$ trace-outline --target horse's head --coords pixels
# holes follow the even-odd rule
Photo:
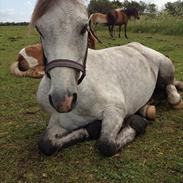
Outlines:
[[[139,11],[135,8],[134,7],[133,12],[134,16],[136,19],[140,19]]]
[[[125,9],[124,11],[127,16],[130,17],[132,16],[136,19],[140,19],[139,13],[137,9],[135,8],[128,8],[130,9]]]
[[[85,72],[85,64],[87,53],[87,40],[88,34],[87,30],[88,26],[88,19],[87,10],[83,0],[38,0],[38,1],[32,16],[32,23],[37,29],[40,35],[42,44],[43,46],[46,63],[46,71],[47,75],[50,79],[51,83],[50,87],[49,96],[50,104],[54,107],[56,111],[61,112],[67,112],[71,111],[77,99],[77,91],[78,79],[80,83],[82,79],[80,77],[80,72]]]

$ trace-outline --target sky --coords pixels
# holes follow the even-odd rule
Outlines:
[[[0,0],[0,22],[25,22],[23,21],[29,22],[30,20],[31,15],[37,0]],[[157,8],[162,9],[164,4],[167,2],[173,2],[177,0],[141,0],[147,3],[154,3],[159,7]],[[135,0],[136,2],[141,1],[139,0]],[[90,0],[86,0],[88,1]],[[120,0],[122,1],[124,0]]]

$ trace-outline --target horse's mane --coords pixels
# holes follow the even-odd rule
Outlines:
[[[35,7],[31,18],[30,27],[34,27],[38,19],[40,18],[50,9],[56,4],[57,4],[59,0],[38,0]],[[75,0],[73,1],[77,1],[81,3],[83,1],[81,0]]]
[[[45,14],[48,10],[52,8],[54,4],[56,4],[58,0],[38,0],[34,9],[31,19],[30,26],[33,27],[34,27],[38,19]]]

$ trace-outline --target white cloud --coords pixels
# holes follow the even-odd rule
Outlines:
[[[31,1],[26,1],[24,4],[27,6],[32,6],[33,5]]]
[[[18,12],[14,9],[3,9],[5,10],[0,10],[0,22],[20,22],[29,21],[31,16],[31,11],[19,12]]]
[[[3,7],[3,4],[1,4],[2,3],[1,0],[0,1],[0,18],[0,22],[22,22],[26,21],[26,22],[30,21],[31,16],[36,0],[27,0],[22,3],[16,4],[16,6],[14,6],[10,4],[9,7],[7,5]]]
[[[5,10],[0,10],[0,22],[13,21],[14,21],[15,17],[16,17],[16,13],[15,9],[3,9]]]

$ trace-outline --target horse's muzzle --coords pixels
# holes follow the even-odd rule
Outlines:
[[[55,94],[50,94],[49,97],[49,101],[52,106],[57,112],[61,113],[65,113],[69,112],[75,107],[77,99],[77,95],[75,92],[74,94],[64,95],[63,99],[60,98],[59,95]]]

